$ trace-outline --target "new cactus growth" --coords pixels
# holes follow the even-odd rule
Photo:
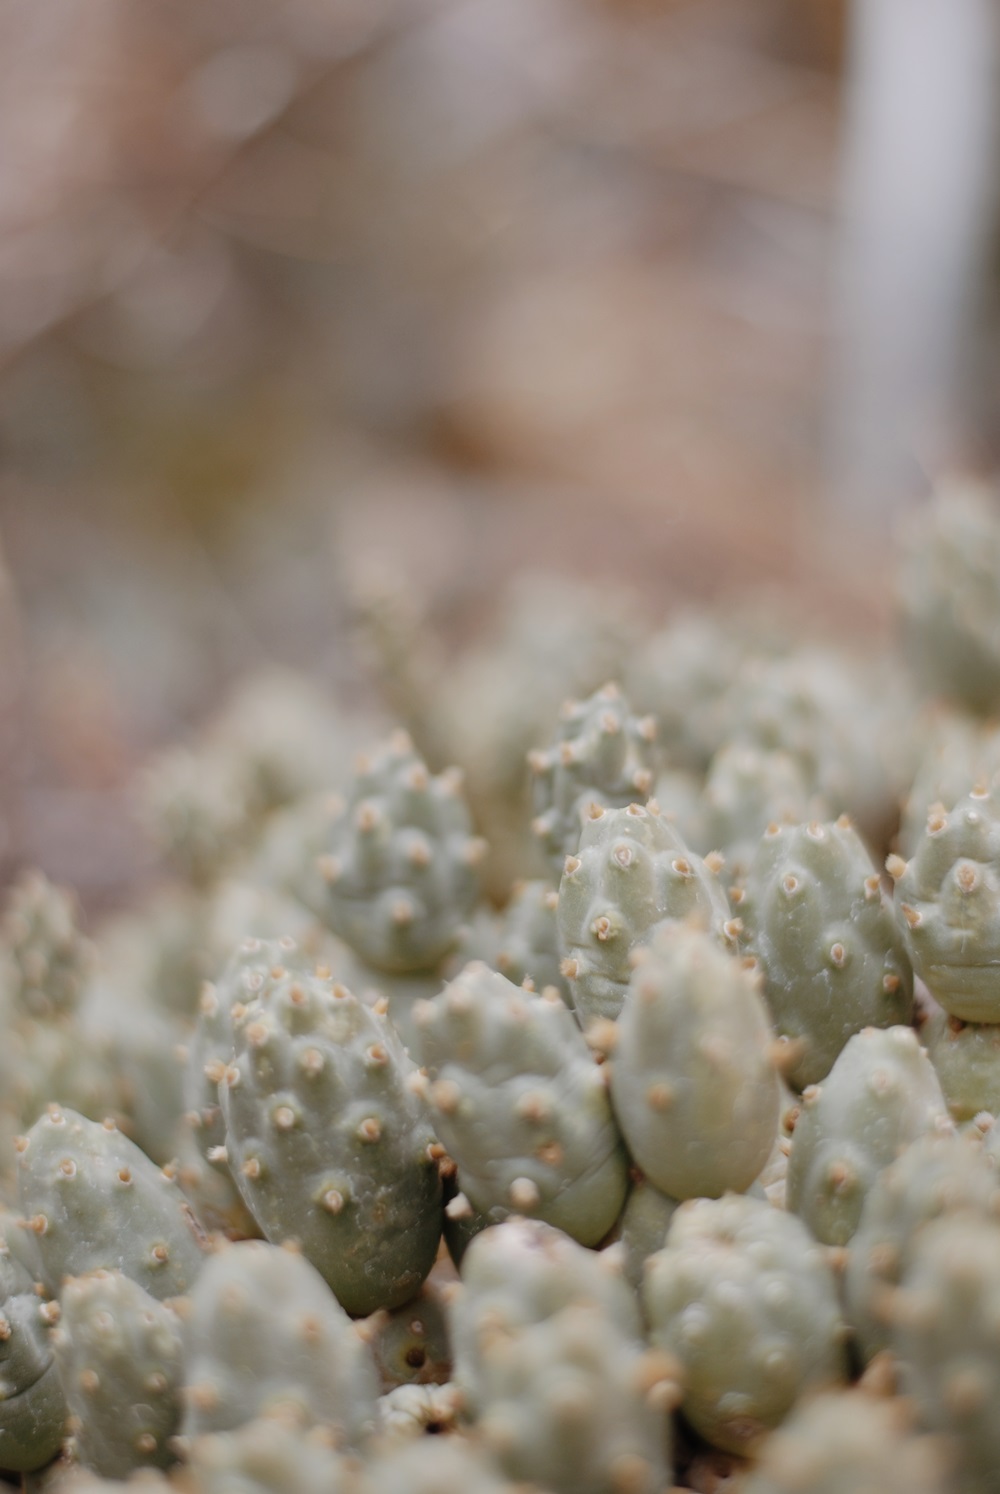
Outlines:
[[[944,1097],[931,1063],[910,1028],[898,1026],[887,1029],[865,1029],[849,1041],[822,1085],[806,1088],[792,1141],[787,1180],[788,1207],[800,1215],[818,1239],[832,1245],[847,1245],[858,1224],[865,1199],[880,1172],[918,1137],[950,1128]]]
[[[633,802],[644,802],[652,789],[656,766],[655,742],[656,726],[652,717],[634,718],[617,684],[607,684],[586,700],[565,702],[556,737],[550,748],[531,751],[528,760],[532,775],[535,811],[532,828],[558,874],[566,856],[576,852],[590,805],[623,808]]]
[[[166,1467],[175,1459],[170,1442],[180,1423],[179,1391],[182,1373],[182,1330],[180,1317],[118,1271],[101,1271],[67,1280],[60,1294],[61,1317],[53,1339],[59,1375],[70,1414],[75,1455],[85,1466],[108,1479],[123,1479],[142,1466]]]
[[[666,1246],[647,1261],[643,1294],[653,1344],[680,1361],[684,1391],[682,1413],[713,1446],[743,1454],[755,1448],[765,1433],[780,1423],[803,1393],[838,1383],[846,1374],[845,1334],[839,1311],[836,1283],[823,1251],[799,1220],[758,1200],[734,1195],[718,1200],[696,1199],[680,1205],[668,1232]]]
[[[203,1234],[175,1179],[157,1167],[111,1123],[94,1123],[73,1112],[53,1106],[18,1143],[18,1200],[33,1232],[40,1277],[51,1293],[57,1293],[65,1276],[79,1276],[101,1269],[121,1271],[160,1301],[187,1293],[204,1262]]]
[[[226,1248],[209,1260],[195,1287],[187,1316],[183,1429],[187,1437],[234,1430],[260,1416],[285,1418],[303,1430],[315,1426],[328,1428],[339,1447],[359,1448],[374,1430],[377,1377],[371,1355],[315,1268],[297,1252],[261,1241],[246,1241]]]
[[[878,1176],[865,1202],[857,1230],[851,1242],[845,1277],[845,1298],[859,1353],[866,1361],[891,1344],[890,1326],[894,1290],[907,1275],[921,1229],[933,1219],[958,1215],[997,1219],[1000,1215],[1000,1182],[986,1158],[969,1140],[949,1135],[936,1135],[918,1139]]]
[[[626,1192],[626,1158],[608,1099],[605,1081],[568,1009],[552,987],[539,994],[519,987],[475,961],[433,1001],[422,1003],[415,1012],[417,1053],[431,1080],[427,1091],[439,1136],[458,1166],[460,1186],[472,1205],[495,1221],[512,1212],[541,1218],[589,1246],[596,1244],[616,1220]]]
[[[511,1479],[531,1481],[561,1494],[621,1494],[625,1490],[651,1494],[662,1487],[666,1472],[664,1414],[674,1403],[673,1361],[643,1352],[630,1291],[610,1268],[546,1226],[511,1223],[483,1232],[470,1247],[463,1272],[463,1289],[453,1308],[456,1379],[487,1448]],[[598,1295],[579,1291],[587,1277],[603,1272],[605,1279]]]
[[[923,833],[909,862],[892,855],[886,864],[894,880],[897,916],[912,965],[940,1005],[953,1016],[968,1022],[1000,1022],[1000,989],[994,977],[1000,951],[1000,786],[977,785],[949,811],[932,805]]]
[[[433,1264],[441,1231],[441,1192],[435,1138],[424,1103],[408,1081],[415,1070],[385,1012],[367,1006],[345,988],[320,975],[300,975],[282,968],[272,971],[253,999],[232,1010],[233,1050],[219,1085],[227,1162],[250,1213],[271,1242],[296,1240],[350,1313],[364,1315],[380,1307],[393,1307],[413,1296]]]
[[[361,759],[346,801],[332,811],[317,866],[322,885],[314,911],[374,969],[400,974],[432,970],[455,943],[463,922],[472,910],[478,893],[477,867],[487,848],[473,833],[461,791],[461,776],[454,770],[432,777],[404,732],[398,732],[375,755]]]
[[[559,893],[558,924],[567,954],[563,969],[570,982],[576,1009],[584,1028],[597,1018],[616,1019],[626,997],[632,952],[649,938],[655,925],[663,921],[696,918],[727,947],[735,948],[741,925],[732,920],[727,898],[719,879],[723,858],[702,858],[691,852],[655,803],[610,810],[595,807],[584,828],[577,854],[566,858]]]
[[[67,890],[53,885],[40,871],[27,871],[11,889],[0,925],[0,996],[18,1015],[39,1018],[61,1017],[75,1011],[94,964],[94,947],[78,930],[75,900]]]
[[[624,1008],[618,1022],[610,1067],[612,1103],[631,1155],[658,1189],[672,1198],[716,1197],[727,1191],[744,1192],[761,1171],[772,1149],[778,1126],[779,1092],[772,1056],[774,1041],[767,1013],[752,976],[700,929],[668,924],[657,932],[650,945],[638,952]]]
[[[908,1022],[912,1014],[912,976],[891,909],[883,893],[879,875],[851,822],[843,817],[832,823],[770,824],[759,843],[747,875],[745,894],[738,906],[746,931],[747,946],[763,977],[763,990],[778,1033],[791,1040],[786,1077],[799,1089],[823,1079],[850,1038],[865,1027],[887,1027]]]

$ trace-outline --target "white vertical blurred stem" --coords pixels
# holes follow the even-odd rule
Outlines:
[[[956,434],[961,431],[960,374],[996,208],[998,0],[853,0],[843,159],[843,217],[837,271],[830,463],[833,495],[843,519],[884,524],[895,506],[919,484],[919,468],[935,469],[955,455]]]

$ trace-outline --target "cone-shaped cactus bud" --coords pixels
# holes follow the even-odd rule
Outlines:
[[[637,956],[610,1066],[613,1108],[633,1159],[662,1192],[678,1200],[747,1189],[766,1163],[776,1136],[779,1114],[779,1086],[772,1062],[773,1033],[753,976],[700,929],[666,924]]]
[[[170,1442],[180,1421],[179,1391],[182,1374],[182,1327],[180,1317],[119,1271],[98,1271],[86,1276],[72,1278],[64,1284],[60,1297],[61,1316],[53,1340],[60,1379],[75,1426],[73,1451],[85,1466],[108,1479],[125,1479],[136,1468],[147,1466],[167,1467],[173,1460]]]
[[[665,1410],[676,1402],[673,1361],[643,1353],[629,1286],[602,1263],[555,1231],[525,1222],[505,1224],[482,1233],[470,1246],[463,1268],[463,1289],[452,1307],[457,1381],[484,1444],[510,1478],[529,1481],[559,1493],[612,1494],[624,1488],[650,1494],[664,1485]]]
[[[890,1345],[890,1312],[893,1290],[906,1277],[921,1229],[932,1219],[959,1214],[1000,1219],[1000,1182],[986,1158],[970,1140],[956,1136],[938,1135],[919,1138],[879,1175],[865,1201],[859,1225],[850,1245],[845,1281],[847,1311],[860,1355],[866,1361]]]
[[[287,1417],[303,1429],[313,1426],[329,1427],[339,1446],[358,1447],[374,1427],[377,1375],[368,1349],[318,1273],[301,1254],[260,1241],[247,1241],[225,1248],[208,1262],[192,1295],[187,1321],[183,1432],[188,1436],[234,1430],[258,1416]]]
[[[33,1231],[40,1277],[50,1291],[57,1292],[63,1279],[101,1269],[121,1271],[159,1300],[185,1294],[203,1264],[202,1230],[173,1178],[159,1168],[111,1124],[91,1122],[72,1111],[52,1107],[20,1141],[18,1161],[19,1204]]]
[[[460,775],[452,769],[433,778],[403,732],[397,732],[378,752],[362,760],[346,801],[332,809],[317,864],[318,885],[310,867],[299,892],[318,916],[364,960],[377,969],[399,974],[432,970],[453,945],[479,894],[477,867],[487,847],[474,836],[460,786]]]
[[[949,1437],[958,1461],[956,1487],[986,1491],[995,1488],[1000,1460],[1000,1422],[995,1414],[1000,1388],[1000,1362],[996,1353],[997,1325],[1000,1320],[1000,1224],[957,1214],[928,1223],[916,1242],[912,1263],[892,1301],[890,1311],[892,1350],[898,1362],[902,1393],[912,1398],[924,1427]]]
[[[793,1136],[787,1178],[787,1206],[801,1216],[819,1240],[832,1245],[846,1245],[857,1228],[865,1198],[879,1173],[919,1136],[950,1128],[945,1101],[933,1067],[911,1029],[900,1026],[883,1029],[867,1028],[849,1041],[822,1085],[806,1088]]]
[[[908,522],[897,587],[905,646],[916,676],[925,689],[953,698],[975,712],[987,714],[1000,703],[1000,589],[996,583],[1000,568],[1000,516],[993,493],[976,483],[954,481],[939,491],[924,511]]]
[[[566,856],[575,852],[591,805],[625,808],[631,802],[644,802],[652,790],[657,762],[655,723],[651,717],[635,718],[617,684],[607,684],[584,701],[568,701],[563,707],[555,740],[548,749],[531,751],[528,760],[532,776],[535,810],[533,829],[558,874]]]
[[[72,893],[54,885],[39,871],[27,871],[10,890],[0,926],[0,996],[9,1002],[15,1015],[44,1019],[73,1012],[94,964],[93,946],[78,930],[76,905]]]
[[[296,1239],[350,1314],[363,1314],[404,1302],[415,1293],[434,1262],[441,1229],[441,1189],[432,1130],[425,1102],[408,1081],[416,1073],[389,1019],[328,978],[285,971],[267,978],[254,999],[231,1011],[234,1053],[220,1084],[228,1164],[251,1213],[272,1243]]]
[[[683,1413],[692,1426],[714,1446],[743,1454],[756,1446],[765,1432],[780,1424],[802,1393],[835,1383],[846,1374],[846,1357],[835,1280],[823,1252],[799,1220],[757,1199],[732,1195],[719,1200],[693,1199],[679,1206],[668,1233],[666,1247],[648,1261],[643,1293],[654,1345],[679,1360],[683,1374]]]
[[[943,1009],[965,1022],[1000,1022],[1000,986],[995,977],[1000,958],[1000,782],[991,788],[979,785],[949,810],[932,812],[909,863],[890,858],[899,926],[913,967]]]
[[[799,1089],[825,1078],[849,1038],[867,1026],[887,1027],[909,1022],[912,1012],[912,975],[889,903],[883,896],[878,873],[851,822],[844,819],[834,822],[771,826],[765,831],[749,868],[740,914],[745,926],[747,943],[764,978],[764,993],[778,1034],[791,1039],[796,1057],[785,1075]]]
[[[3,1247],[0,1251],[0,1468],[14,1472],[29,1472],[44,1466],[55,1456],[61,1444],[67,1408],[54,1361],[43,1304],[36,1293],[32,1277],[22,1264]]]
[[[576,1009],[585,1028],[597,1018],[617,1018],[626,996],[633,951],[648,939],[654,926],[667,919],[697,918],[726,947],[735,948],[738,931],[717,872],[687,847],[675,829],[654,803],[598,812],[586,822],[577,855],[566,859],[559,892],[558,923],[567,958],[563,968],[569,979]]]
[[[898,1401],[881,1402],[860,1391],[826,1392],[799,1406],[764,1445],[760,1457],[744,1487],[746,1494],[853,1494],[877,1490],[881,1494],[947,1494],[949,1465],[944,1450],[934,1438],[915,1435],[910,1430],[907,1408]]]
[[[417,1056],[431,1077],[429,1095],[438,1134],[459,1169],[459,1184],[473,1206],[497,1220],[512,1212],[546,1220],[585,1244],[596,1244],[616,1220],[626,1192],[626,1156],[612,1115],[604,1079],[568,1009],[553,989],[538,994],[519,987],[475,961],[417,1014]]]

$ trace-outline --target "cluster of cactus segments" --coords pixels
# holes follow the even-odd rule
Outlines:
[[[373,688],[346,706],[304,679],[268,670],[242,684],[195,736],[152,761],[136,789],[163,870],[160,883],[91,931],[68,890],[27,869],[13,879],[0,920],[0,1472],[39,1494],[279,1494],[644,1494],[731,1489],[753,1494],[1000,1494],[1000,499],[966,484],[941,493],[909,525],[898,582],[902,649],[885,664],[799,637],[775,609],[675,616],[644,640],[636,609],[567,578],[523,577],[497,632],[440,669],[441,649],[388,597],[358,596]]]

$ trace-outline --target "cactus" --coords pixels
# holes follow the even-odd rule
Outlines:
[[[947,1494],[949,1466],[944,1449],[931,1438],[912,1435],[907,1408],[898,1403],[880,1402],[858,1391],[825,1392],[795,1409],[780,1429],[768,1440],[743,1489],[748,1494],[867,1494]]]
[[[558,875],[566,856],[577,852],[582,828],[591,805],[623,808],[633,802],[645,802],[653,785],[656,766],[655,742],[656,727],[652,717],[635,718],[617,685],[608,683],[586,700],[565,702],[555,740],[550,748],[529,753],[535,809],[532,829]]]
[[[358,1315],[398,1305],[414,1295],[433,1264],[441,1232],[441,1192],[435,1139],[423,1101],[409,1083],[413,1068],[389,1019],[326,977],[272,970],[252,999],[230,1013],[235,1046],[219,1087],[228,1164],[249,1211],[272,1243],[295,1239],[349,1312]]]
[[[846,1245],[857,1228],[865,1198],[879,1173],[908,1145],[924,1134],[950,1129],[945,1102],[934,1070],[911,1029],[899,1026],[886,1029],[865,1029],[848,1042],[822,1085],[805,1089],[791,1145],[787,1181],[787,1206],[801,1216],[819,1240],[834,1245]]]
[[[837,1383],[846,1375],[846,1355],[835,1280],[822,1251],[799,1220],[753,1198],[733,1195],[717,1200],[697,1199],[681,1204],[673,1218],[665,1247],[647,1261],[643,1295],[654,1346],[677,1358],[683,1370],[683,1414],[701,1436],[723,1450],[743,1454],[754,1449],[765,1433],[783,1420],[802,1393]]]
[[[176,1314],[119,1271],[102,1271],[67,1280],[60,1294],[61,1317],[53,1341],[59,1376],[71,1415],[75,1456],[87,1467],[108,1479],[124,1479],[136,1468],[146,1466],[167,1467],[174,1459],[170,1441],[180,1422],[179,1390],[182,1372],[182,1328]]]
[[[621,1256],[623,1276],[638,1294],[641,1288],[647,1259],[664,1246],[671,1221],[680,1203],[664,1194],[646,1179],[640,1177],[631,1187],[608,1249]]]
[[[408,1302],[390,1311],[381,1309],[363,1323],[364,1336],[370,1347],[384,1392],[408,1384],[422,1385],[443,1384],[450,1378],[451,1354],[445,1307],[439,1288],[426,1282],[420,1292]]]
[[[436,1438],[415,1442],[407,1439],[401,1447],[388,1449],[369,1464],[371,1494],[513,1494],[513,1486],[473,1447],[455,1438]]]
[[[1000,1025],[965,1023],[937,1009],[929,1015],[919,1033],[938,1076],[951,1117],[959,1127],[969,1125],[984,1111],[993,1116],[1000,1115]]]
[[[52,1107],[19,1143],[18,1184],[20,1205],[33,1230],[40,1277],[50,1292],[57,1293],[64,1277],[85,1275],[98,1269],[119,1270],[159,1300],[184,1295],[203,1264],[202,1231],[173,1178],[158,1168],[111,1123],[93,1123],[72,1111]]]
[[[404,1383],[380,1396],[378,1407],[379,1417],[378,1440],[380,1448],[386,1449],[401,1442],[411,1442],[428,1434],[438,1436],[457,1433],[462,1397],[454,1385]]]
[[[742,880],[763,834],[771,823],[799,822],[823,816],[827,810],[821,795],[811,793],[799,761],[787,751],[739,742],[723,745],[710,763],[704,789],[706,843],[724,853],[731,875]]]
[[[259,1416],[287,1417],[304,1429],[314,1426],[327,1427],[341,1447],[360,1448],[374,1428],[377,1378],[371,1356],[316,1269],[297,1252],[261,1241],[248,1241],[228,1246],[209,1260],[192,1293],[186,1333],[183,1432],[186,1437],[235,1430]]]
[[[231,1432],[207,1434],[196,1439],[190,1447],[190,1485],[197,1494],[286,1494],[292,1489],[298,1494],[351,1494],[357,1487],[357,1468],[350,1457],[335,1451],[324,1428],[314,1428],[304,1433],[296,1424],[289,1425],[276,1417],[260,1417]]]
[[[536,1217],[559,1227],[584,1244],[596,1244],[615,1221],[624,1199],[627,1179],[625,1153],[612,1116],[604,1080],[566,1006],[552,988],[540,994],[521,988],[475,961],[434,1000],[422,1003],[415,1013],[418,1058],[431,1078],[428,1094],[440,1138],[458,1166],[460,1184],[473,1206],[497,1221],[511,1211]]]
[[[931,808],[923,835],[908,863],[893,855],[886,864],[895,883],[895,903],[906,948],[914,970],[941,1006],[952,1015],[966,1022],[1000,1022],[1000,990],[994,976],[1000,953],[1000,784],[993,787],[978,784],[948,812],[938,805]]]
[[[766,1163],[778,1129],[779,1091],[772,1060],[773,1037],[766,1010],[752,977],[702,930],[669,924],[658,930],[649,946],[638,951],[626,1001],[616,1029],[611,1065],[611,1102],[632,1157],[659,1190],[673,1198],[711,1197],[748,1188]]]
[[[747,873],[745,895],[738,904],[748,947],[764,978],[763,990],[778,1033],[791,1041],[786,1077],[799,1089],[824,1079],[849,1039],[864,1028],[906,1024],[912,1016],[912,976],[891,909],[883,895],[879,875],[851,822],[843,817],[834,822],[768,826]]]
[[[482,1441],[510,1478],[533,1482],[560,1494],[614,1494],[623,1487],[650,1494],[662,1488],[665,1475],[665,1411],[674,1401],[670,1362],[643,1352],[628,1286],[598,1261],[585,1261],[585,1252],[549,1228],[525,1223],[506,1224],[484,1232],[470,1246],[463,1268],[463,1290],[452,1308],[456,1382]],[[605,1276],[600,1293],[579,1292],[588,1276]]]
[[[907,1274],[922,1226],[943,1215],[969,1214],[996,1218],[1000,1213],[1000,1184],[987,1160],[971,1142],[955,1136],[941,1135],[919,1138],[879,1175],[866,1199],[857,1230],[851,1242],[845,1277],[845,1302],[860,1356],[866,1361],[890,1344],[889,1322],[893,1290]]]
[[[457,940],[462,924],[474,906],[478,892],[476,868],[485,851],[485,843],[473,835],[460,788],[461,776],[452,770],[432,778],[404,732],[398,732],[376,754],[361,760],[346,803],[334,804],[321,838],[317,833],[319,888],[311,872],[301,894],[316,914],[370,966],[394,975],[433,970]]]
[[[723,864],[720,857],[703,860],[689,850],[655,803],[611,810],[594,809],[583,831],[578,854],[567,858],[560,886],[558,912],[559,930],[568,955],[563,968],[569,979],[576,1009],[585,1027],[597,1018],[616,1019],[626,998],[632,952],[649,938],[655,925],[667,919],[698,918],[727,947],[734,949],[740,926],[731,919],[727,898],[718,879]]]
[[[913,1400],[921,1422],[928,1430],[948,1435],[958,1465],[956,1487],[978,1491],[995,1490],[1000,1459],[1000,1425],[994,1412],[1000,1390],[1000,1365],[996,1352],[996,1325],[1000,1311],[1000,1227],[996,1222],[962,1216],[937,1219],[926,1226],[916,1243],[912,1262],[890,1308],[892,1349],[898,1361],[902,1391]]]
[[[958,712],[943,712],[932,717],[928,726],[928,736],[904,801],[897,843],[902,856],[911,856],[922,838],[931,809],[940,806],[948,812],[978,783],[989,783],[1000,769],[1000,731],[995,727]]]
[[[549,986],[555,987],[568,1005],[573,1005],[569,985],[561,970],[562,953],[558,925],[558,891],[545,881],[535,880],[517,883],[504,913],[494,953],[487,961],[517,986],[529,980],[537,992]]]
[[[42,1467],[54,1457],[61,1445],[66,1412],[66,1405],[52,1353],[47,1325],[55,1320],[52,1305],[39,1301],[30,1272],[4,1246],[0,1250],[0,1468],[13,1472],[27,1473]]]
[[[1000,569],[1000,522],[993,493],[977,483],[962,480],[941,488],[920,515],[914,516],[902,534],[903,548],[897,590],[904,645],[919,683],[928,691],[952,698],[974,712],[986,715],[1000,703],[1000,591],[996,582]]]
[[[76,903],[70,891],[53,885],[39,870],[29,870],[21,876],[9,893],[0,926],[0,997],[17,1015],[44,1019],[71,1014],[76,1008],[94,966],[94,946],[78,931]]]

